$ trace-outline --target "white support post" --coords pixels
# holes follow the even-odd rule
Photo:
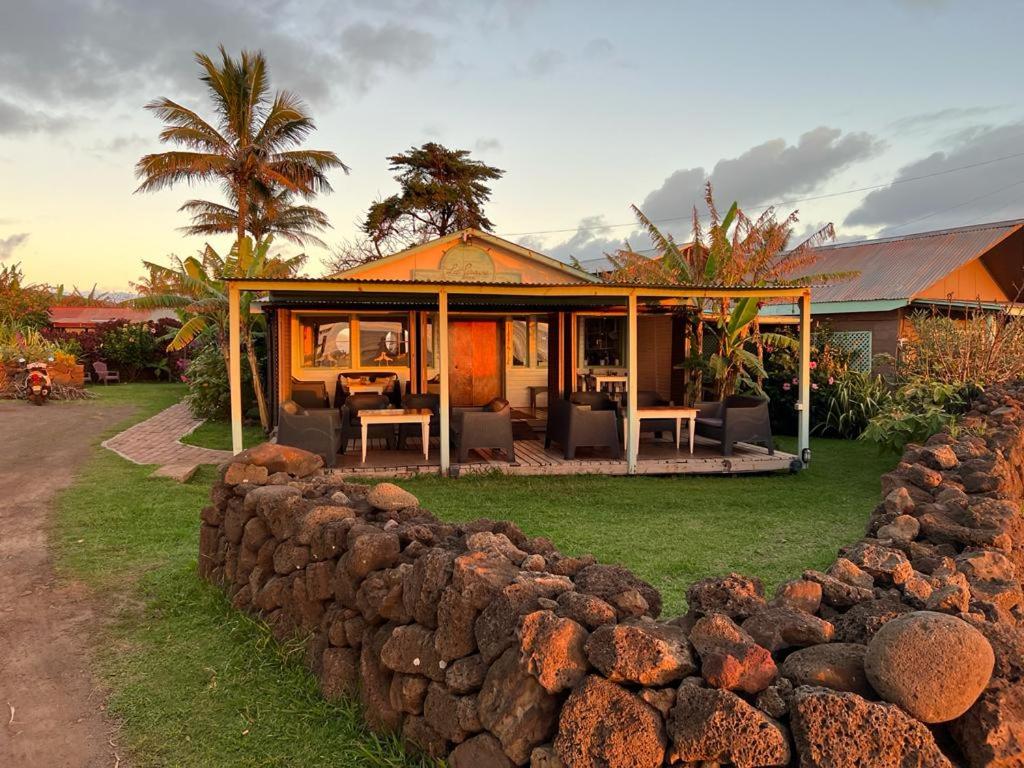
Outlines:
[[[637,339],[638,335],[637,302],[637,296],[635,292],[631,292],[628,297],[627,362],[627,412],[626,416],[627,444],[627,474],[636,474],[638,457],[639,441],[639,423],[637,419],[638,394],[637,386],[638,348]]]
[[[440,463],[442,477],[446,476],[450,468],[450,403],[449,380],[449,342],[448,319],[448,296],[446,291],[441,290],[438,295],[439,317],[439,350],[438,370],[440,381]]]
[[[242,421],[241,365],[240,300],[240,291],[235,285],[229,283],[228,288],[229,318],[229,362],[228,371],[229,379],[232,452],[237,455],[243,450]]]
[[[803,461],[806,456],[805,466],[809,458],[810,406],[811,385],[810,378],[811,331],[811,301],[810,292],[808,291],[799,298],[800,320],[799,381],[799,397],[797,405],[798,413],[798,454]]]

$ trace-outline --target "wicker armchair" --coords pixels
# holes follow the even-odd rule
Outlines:
[[[282,403],[279,408],[277,439],[278,444],[300,448],[322,456],[326,467],[335,467],[337,454],[342,452],[342,435],[341,420],[337,411],[333,409],[305,409],[291,399]]]
[[[301,407],[305,409],[330,408],[330,404],[326,386],[322,381],[302,381],[291,379],[291,399]]]
[[[348,396],[340,409],[342,432],[342,444],[341,453],[345,453],[350,440],[361,439],[361,424],[358,413],[362,410],[378,410],[391,408],[392,404],[387,396],[370,393],[357,393]],[[368,430],[368,438],[385,438],[389,449],[394,449],[398,446],[394,426],[390,424],[370,424]]]
[[[467,461],[469,451],[475,449],[502,449],[510,463],[516,462],[511,417],[511,407],[505,399],[496,398],[486,405],[478,407],[452,407],[452,420],[450,431],[453,446],[457,449],[457,455],[459,463]]]
[[[403,400],[402,407],[406,409],[430,409],[432,413],[429,424],[429,436],[434,437],[440,436],[440,396],[435,394],[407,394]],[[421,425],[405,423],[398,426],[398,447],[404,450],[408,437],[415,437],[418,441],[422,437]]]
[[[731,456],[735,442],[742,442],[765,445],[770,455],[774,455],[774,448],[767,399],[732,394],[722,401],[712,402],[700,402],[695,405],[698,411],[695,428],[695,434],[722,442],[722,456]]]
[[[619,410],[615,403],[602,392],[577,392],[572,394],[571,400],[553,399],[549,406],[544,447],[549,448],[553,442],[562,446],[566,459],[574,459],[577,447],[608,448],[615,459],[622,458],[622,428]]]

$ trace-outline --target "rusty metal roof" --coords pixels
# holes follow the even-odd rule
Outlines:
[[[814,288],[814,302],[835,302],[910,299],[950,273],[981,256],[1007,237],[1024,227],[1024,219],[1020,219],[916,234],[912,235],[826,246],[815,249],[820,258],[811,268],[814,273],[859,272],[859,276],[849,280]]]

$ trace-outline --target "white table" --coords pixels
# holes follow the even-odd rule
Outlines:
[[[420,423],[423,447],[424,460],[429,460],[429,440],[431,409],[373,409],[359,410],[358,415],[361,425],[362,463],[365,463],[366,459],[369,425],[374,424],[388,424],[395,425],[407,423]]]
[[[695,409],[670,405],[664,406],[637,407],[637,418],[639,423],[644,419],[675,419],[676,423],[675,435],[676,439],[676,451],[680,448],[681,423],[685,418],[688,422],[689,440],[689,453],[694,454],[695,423],[699,412]]]
[[[346,386],[350,394],[365,393],[383,394],[384,384],[375,383],[347,382]]]
[[[593,374],[593,378],[595,383],[595,390],[600,392],[605,384],[621,384],[625,386],[628,380],[626,375],[614,374]]]

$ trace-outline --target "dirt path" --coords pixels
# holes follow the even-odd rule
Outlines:
[[[39,408],[20,402],[0,401],[0,765],[22,768],[109,767],[119,763],[112,741],[112,726],[102,711],[103,700],[89,670],[89,635],[99,619],[83,587],[56,581],[48,545],[54,495],[72,482],[75,472],[90,455],[95,437],[130,414],[131,407],[96,406],[92,403],[52,404]]]

